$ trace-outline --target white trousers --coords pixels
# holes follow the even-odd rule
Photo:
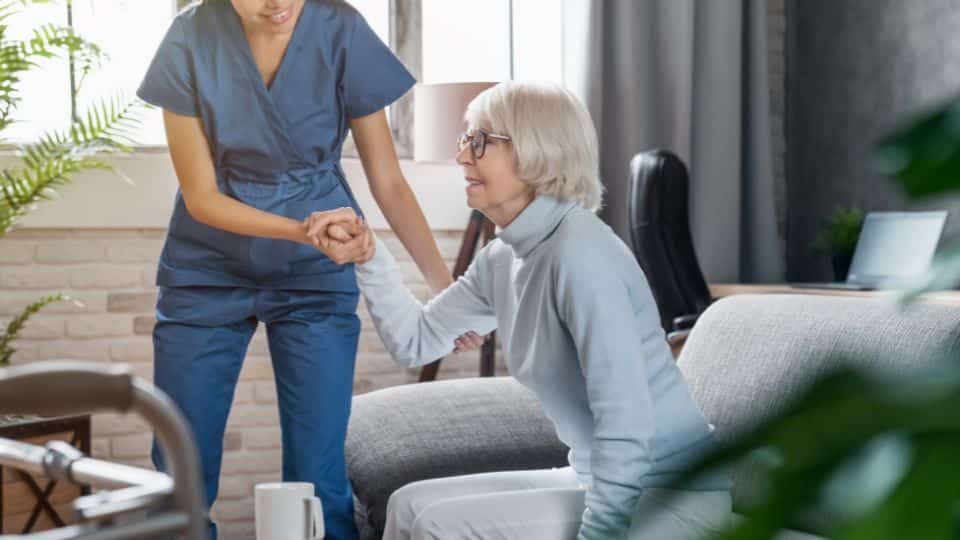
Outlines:
[[[576,538],[584,509],[584,491],[570,467],[557,469],[491,473],[436,479],[412,483],[396,491],[388,501],[386,526],[383,540],[457,540],[461,539],[546,540],[570,540]],[[649,488],[644,490],[627,539],[632,540],[696,540],[727,527],[731,514],[731,497],[729,491],[680,491],[672,501],[666,501],[664,496],[670,490]]]

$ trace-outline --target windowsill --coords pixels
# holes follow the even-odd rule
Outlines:
[[[92,171],[77,175],[72,183],[59,189],[61,196],[57,199],[43,202],[22,221],[22,229],[56,228],[107,229],[165,229],[168,225],[177,188],[177,181],[165,147],[139,147],[133,154],[116,156],[113,161],[117,170],[135,183],[130,185],[119,174],[108,171]],[[432,230],[462,230],[467,224],[470,209],[466,206],[461,171],[455,164],[420,163],[403,159],[401,167],[424,212]],[[371,194],[359,160],[355,158],[343,158],[342,164],[349,183],[371,226],[379,230],[390,228]],[[11,154],[0,155],[0,165],[6,165]]]

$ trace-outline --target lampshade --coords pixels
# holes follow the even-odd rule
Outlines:
[[[456,139],[464,129],[464,113],[468,104],[484,90],[498,84],[493,82],[466,82],[460,83],[426,84],[417,85],[414,90],[414,161],[435,162],[454,161],[456,153]]]

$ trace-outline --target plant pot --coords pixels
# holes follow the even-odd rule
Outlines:
[[[844,254],[842,255],[834,255],[831,257],[831,261],[834,274],[834,280],[840,282],[846,281],[847,276],[852,260],[852,254]]]

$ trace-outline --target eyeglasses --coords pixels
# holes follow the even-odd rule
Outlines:
[[[473,159],[478,160],[482,158],[485,152],[486,145],[488,144],[490,139],[505,141],[510,141],[512,137],[505,135],[497,134],[478,129],[475,129],[461,134],[458,138],[457,143],[458,154],[462,152],[469,144]]]

